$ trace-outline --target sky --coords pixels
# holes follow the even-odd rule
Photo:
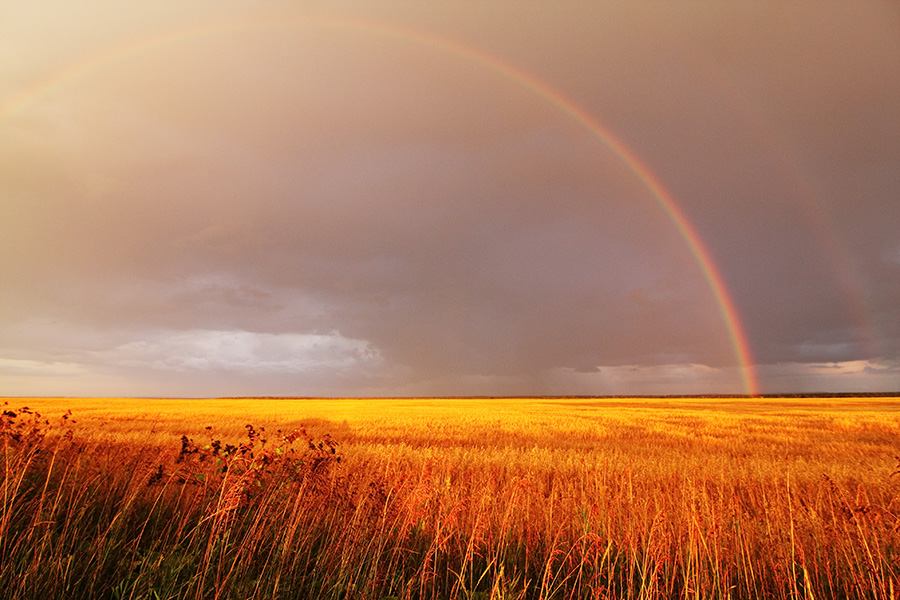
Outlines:
[[[723,394],[899,391],[900,385],[900,8],[896,2],[509,2],[152,2],[0,0],[0,396],[367,396]]]

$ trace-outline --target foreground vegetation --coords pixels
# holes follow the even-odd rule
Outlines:
[[[0,587],[4,598],[486,598],[895,598],[900,592],[900,474],[900,398],[772,399],[504,399],[246,400],[8,399],[0,417]]]

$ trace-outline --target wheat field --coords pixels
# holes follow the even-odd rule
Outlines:
[[[0,583],[4,598],[235,598],[435,599],[440,598],[896,598],[900,593],[900,474],[900,397],[842,397],[838,398],[783,398],[135,399],[9,398],[1,400]]]

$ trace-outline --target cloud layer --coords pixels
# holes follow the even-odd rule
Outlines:
[[[745,328],[764,392],[900,389],[900,236],[900,103],[900,15],[893,5],[728,7],[702,2],[679,6],[578,7],[554,10],[528,3],[508,8],[477,5],[369,8],[352,3],[301,14],[291,7],[159,3],[138,9],[100,2],[66,19],[29,3],[12,2],[0,39],[0,189],[5,217],[0,223],[0,390],[10,394],[263,395],[649,393],[739,392],[745,388],[725,317],[688,243],[641,178],[599,138],[534,86],[509,78],[475,57],[479,52],[515,66],[604,122],[670,190],[715,260]],[[427,43],[429,34],[465,47]]]

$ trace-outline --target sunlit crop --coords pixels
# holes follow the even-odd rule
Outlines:
[[[900,398],[542,399],[219,399],[215,400],[7,399],[0,417],[0,587],[8,598],[895,598],[900,574],[900,474]]]

